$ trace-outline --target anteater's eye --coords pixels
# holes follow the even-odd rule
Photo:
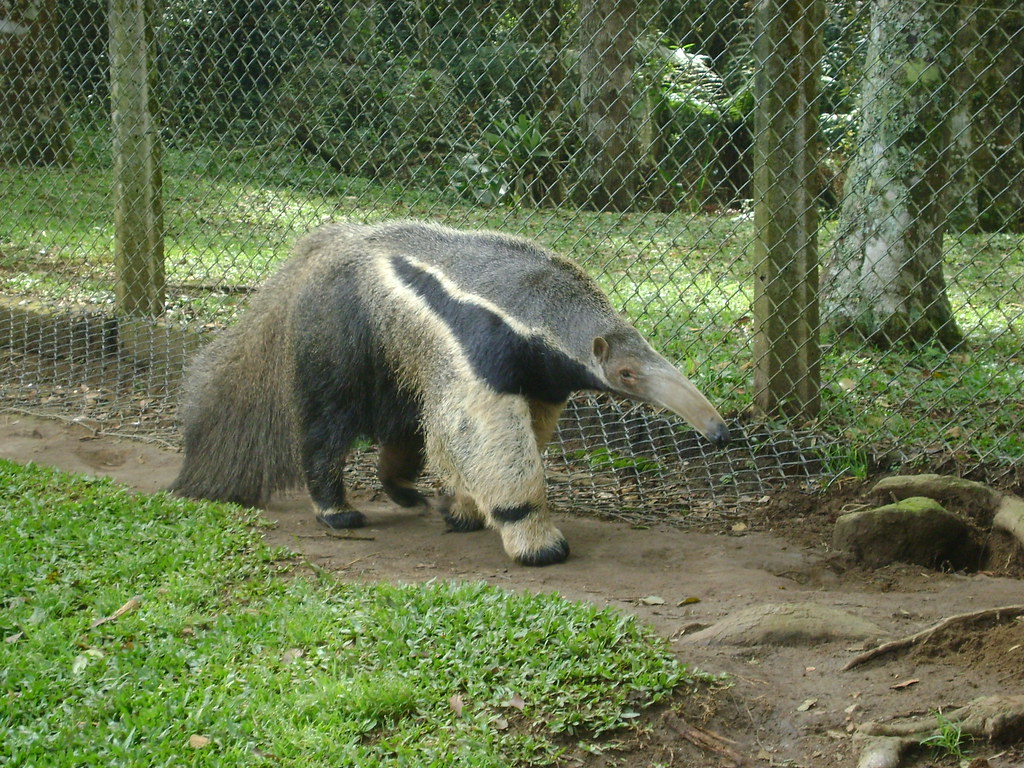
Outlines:
[[[619,377],[623,383],[630,384],[634,383],[636,380],[636,374],[631,369],[627,368],[619,369]]]

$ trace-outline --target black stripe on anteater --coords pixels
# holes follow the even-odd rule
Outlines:
[[[564,402],[573,391],[605,389],[604,385],[582,364],[550,345],[539,334],[521,335],[508,325],[501,316],[487,308],[451,295],[434,275],[411,264],[401,257],[391,256],[390,262],[401,281],[427,302],[428,306],[445,322],[459,342],[475,374],[497,392],[517,395],[552,403]]]
[[[538,510],[533,504],[526,503],[512,507],[497,507],[492,510],[492,515],[495,521],[506,524],[518,522]]]

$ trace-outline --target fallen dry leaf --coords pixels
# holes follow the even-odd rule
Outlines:
[[[188,743],[190,748],[195,749],[201,749],[207,747],[211,742],[210,738],[198,734],[194,734],[189,737]]]
[[[449,698],[449,705],[452,710],[458,717],[462,717],[464,706],[464,702],[460,694],[455,694]]]
[[[141,596],[135,595],[113,613],[108,616],[97,619],[90,624],[91,629],[116,620],[124,615],[137,609],[141,604],[142,600]]]
[[[655,595],[650,595],[640,599],[640,602],[645,605],[664,605],[666,601],[662,597]]]
[[[514,693],[507,706],[515,708],[520,711],[524,710],[526,703],[524,699],[517,693]]]
[[[908,679],[895,684],[889,687],[894,690],[899,690],[907,688],[911,686],[920,682],[920,679]]]

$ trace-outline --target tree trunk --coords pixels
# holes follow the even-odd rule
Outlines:
[[[42,165],[70,163],[71,149],[68,125],[64,115],[63,96],[64,92],[60,66],[60,46],[57,34],[56,3],[52,0],[30,0],[0,5],[0,162],[12,162]]]
[[[546,70],[546,75],[536,94],[541,130],[544,134],[544,146],[552,151],[539,165],[531,190],[531,198],[538,203],[558,205],[564,201],[566,183],[564,171],[567,157],[565,116],[566,110],[563,97],[566,74],[562,61],[563,49],[562,35],[565,12],[563,0],[538,0],[530,4],[521,21]]]
[[[956,4],[915,2],[911,0],[874,0],[860,107],[859,145],[847,178],[838,234],[827,273],[823,293],[824,320],[840,333],[853,332],[877,345],[936,342],[950,348],[963,339],[951,312],[942,269],[942,245],[949,207],[947,163],[951,140],[947,115],[953,103],[950,82],[958,58],[951,45],[958,16]]]
[[[978,94],[980,101],[975,129],[979,140],[975,171],[978,181],[977,197],[978,215],[977,225],[983,231],[1001,231],[1024,232],[1024,109],[1020,97],[1024,83],[1024,26],[1021,15],[1021,7],[1006,1],[984,9],[980,12],[984,26],[981,36]]]
[[[979,133],[977,88],[982,55],[979,34],[979,0],[970,0],[960,4],[961,16],[952,46],[962,54],[961,64],[954,73],[952,81],[955,103],[949,116],[949,121],[952,140],[952,149],[949,162],[951,207],[948,216],[949,226],[958,232],[974,227],[977,219],[977,193],[978,177],[976,166]]]
[[[576,158],[580,174],[574,195],[579,205],[598,210],[627,210],[634,204],[641,174],[638,133],[634,116],[637,98],[632,80],[635,62],[636,6],[634,0],[583,0],[579,5],[580,25],[579,90],[582,157]]]

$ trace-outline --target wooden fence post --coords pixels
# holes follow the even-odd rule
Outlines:
[[[153,25],[153,0],[109,0],[111,88],[114,174],[116,297],[118,315],[133,317],[156,317],[164,311],[165,285],[164,271],[161,148],[157,122],[155,51]]]
[[[755,339],[755,407],[762,416],[807,420],[817,415],[820,404],[820,365],[818,295],[817,211],[816,205],[819,153],[817,117],[824,0],[756,0],[755,16],[757,32],[756,53],[758,61],[755,154],[753,185],[755,220]]]

